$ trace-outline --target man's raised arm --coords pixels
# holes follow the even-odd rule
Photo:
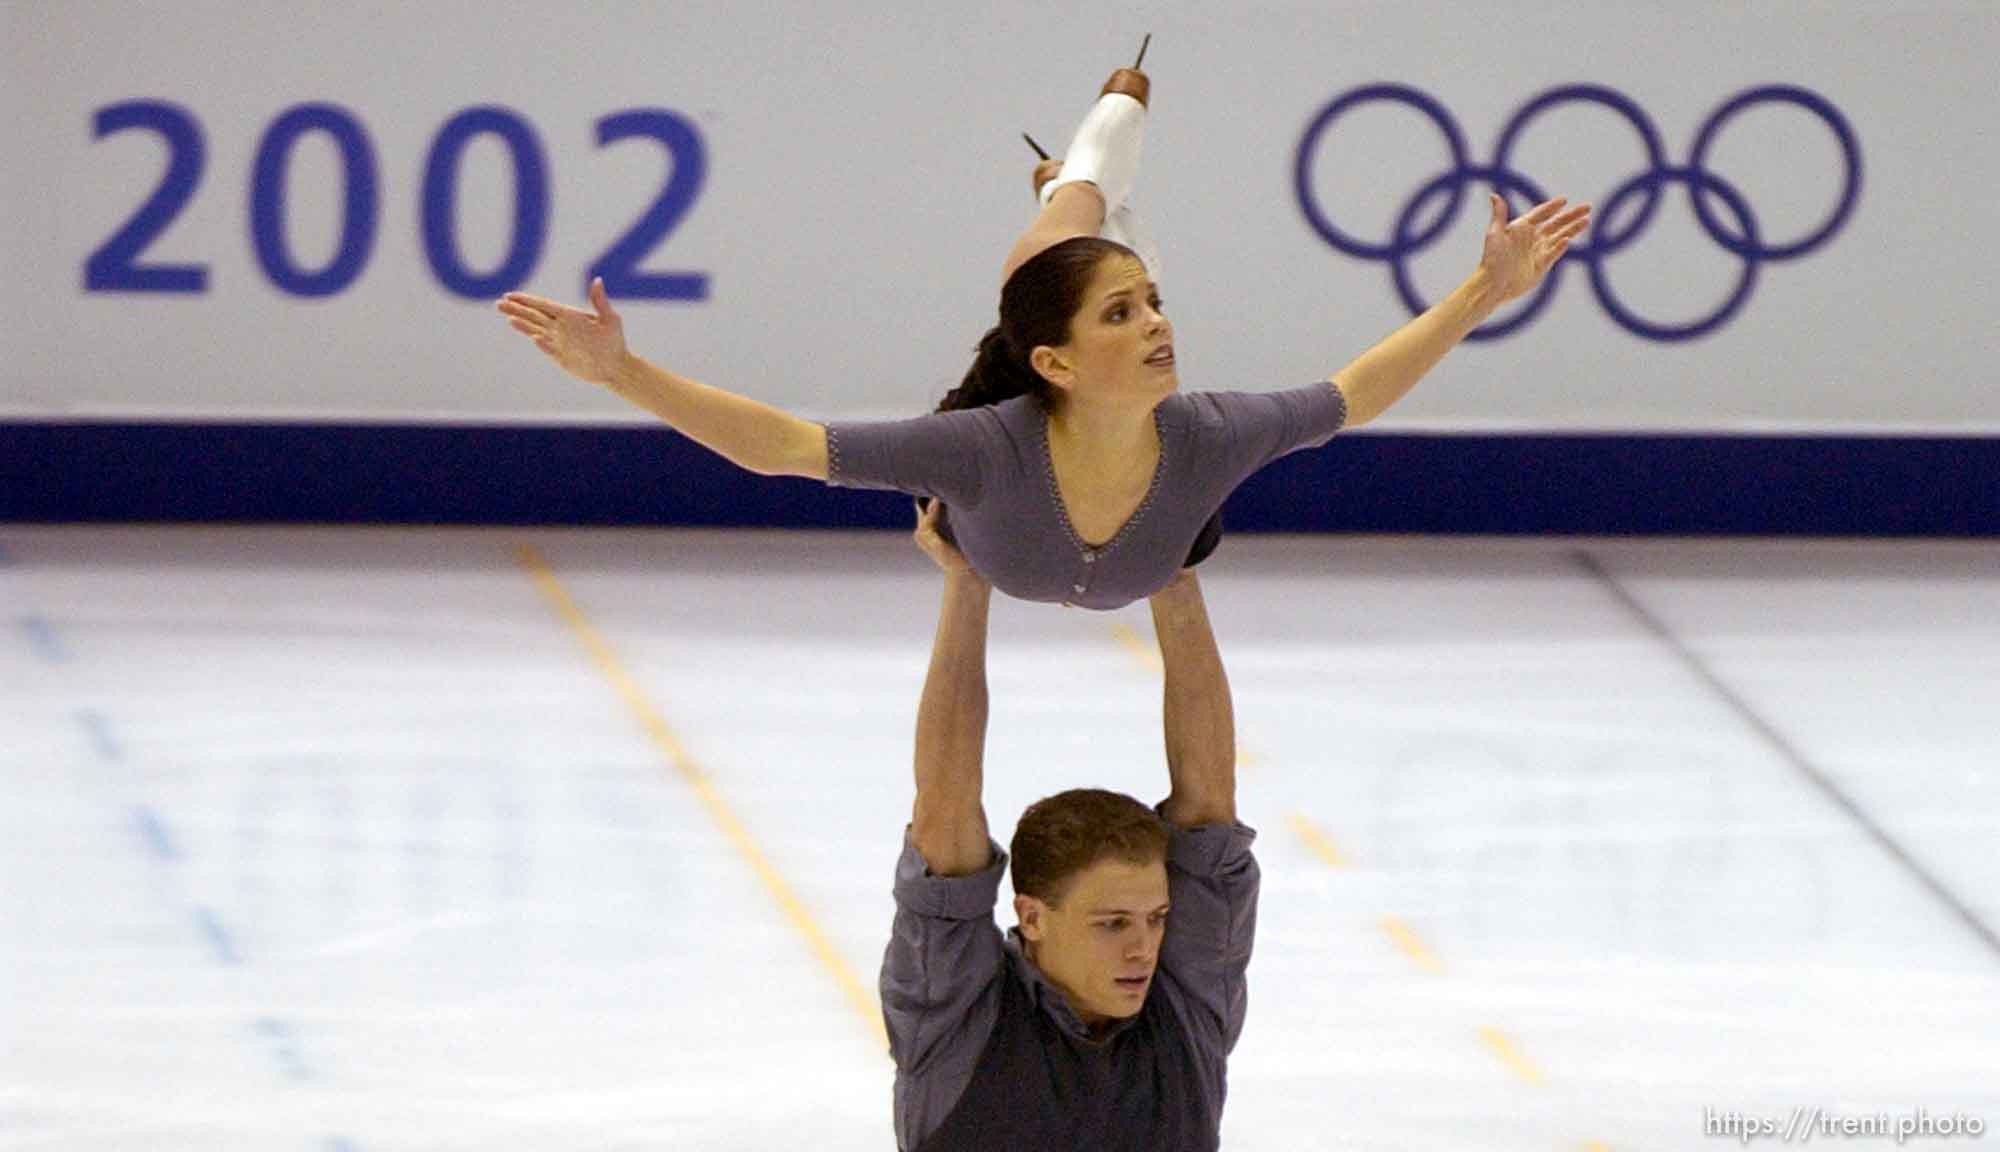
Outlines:
[[[982,802],[984,742],[989,711],[985,659],[990,587],[968,569],[947,572],[938,626],[919,710],[915,740],[916,795],[911,837],[932,873],[945,877],[969,875],[985,869],[990,861],[988,829]]]
[[[899,1148],[920,1147],[944,1120],[969,1081],[998,1013],[997,981],[1005,969],[1005,950],[993,915],[1006,856],[989,838],[982,800],[983,746],[988,714],[985,656],[990,589],[937,534],[938,506],[934,502],[918,528],[917,541],[947,571],[938,625],[919,709],[915,745],[916,798],[912,823],[897,864],[894,892],[897,909],[879,980],[883,1014],[896,1067],[895,1124]]]
[[[1235,822],[1235,733],[1231,692],[1194,570],[1183,570],[1167,588],[1151,596],[1150,603],[1165,669],[1164,726],[1171,792],[1161,812],[1164,818],[1180,828]]]
[[[1150,598],[1166,673],[1165,726],[1172,794],[1159,810],[1172,827],[1167,860],[1171,907],[1159,964],[1187,998],[1219,1100],[1222,1090],[1222,1063],[1240,1035],[1247,1011],[1247,969],[1254,943],[1260,875],[1251,847],[1256,833],[1236,821],[1234,720],[1231,694],[1194,572],[1185,569],[1172,585]]]

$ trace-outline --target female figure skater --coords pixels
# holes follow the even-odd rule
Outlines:
[[[512,292],[497,304],[512,326],[567,371],[647,408],[683,434],[754,473],[810,477],[838,486],[897,490],[944,503],[941,533],[989,585],[1017,598],[1111,610],[1159,591],[1215,546],[1215,517],[1231,490],[1266,463],[1295,449],[1322,444],[1342,427],[1367,423],[1405,394],[1441,357],[1501,306],[1531,290],[1588,224],[1589,207],[1553,198],[1512,221],[1496,195],[1479,266],[1457,289],[1325,381],[1287,391],[1180,393],[1171,330],[1147,264],[1132,249],[1098,236],[1107,219],[1130,224],[1124,204],[1136,175],[1149,83],[1136,69],[1119,69],[1079,128],[1056,177],[1040,188],[1042,210],[1005,259],[998,324],[981,339],[972,368],[933,414],[905,421],[816,423],[656,367],[626,349],[621,322],[598,280],[590,286],[591,312]]]

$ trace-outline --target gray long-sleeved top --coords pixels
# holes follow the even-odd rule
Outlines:
[[[983,871],[962,877],[936,877],[907,834],[894,879],[896,914],[880,977],[882,1005],[896,1068],[893,1121],[900,1149],[917,1149],[945,1122],[972,1079],[1000,1011],[1002,981],[1018,981],[1037,1010],[1052,1018],[1060,1034],[1088,1044],[1092,1037],[1061,994],[1022,952],[1017,928],[1003,937],[992,917],[1008,855],[989,840],[990,862]],[[1242,1029],[1247,1007],[1246,975],[1253,945],[1260,876],[1251,847],[1256,832],[1239,823],[1171,829],[1167,859],[1170,911],[1149,999],[1163,998],[1197,1065],[1200,1112],[1219,1121],[1226,1092],[1225,1065]]]
[[[1331,381],[1275,392],[1174,393],[1153,410],[1162,450],[1148,493],[1136,511],[1111,539],[1095,547],[1077,537],[1061,499],[1048,449],[1046,408],[1030,395],[987,406],[900,421],[827,425],[829,485],[894,490],[944,501],[951,536],[972,567],[992,586],[1019,599],[1113,609],[1158,592],[1172,580],[1204,526],[1241,482],[1269,462],[1300,448],[1320,446],[1341,428],[1347,415],[1344,396]]]

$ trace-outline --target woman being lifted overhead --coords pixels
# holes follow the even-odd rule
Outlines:
[[[896,490],[944,503],[943,534],[988,584],[1016,598],[1112,609],[1157,592],[1215,547],[1218,512],[1231,491],[1263,465],[1296,449],[1322,444],[1342,427],[1367,423],[1404,395],[1440,358],[1503,304],[1530,291],[1589,223],[1589,207],[1553,198],[1512,221],[1496,195],[1479,265],[1451,294],[1324,381],[1284,391],[1180,392],[1171,325],[1142,254],[1098,234],[1109,223],[1118,235],[1138,236],[1129,206],[1147,111],[1149,81],[1133,68],[1114,72],[1075,135],[1056,176],[1038,190],[1043,207],[1004,262],[998,324],[985,334],[964,380],[931,415],[903,421],[817,423],[666,371],[631,353],[600,280],[590,286],[591,312],[512,292],[497,305],[512,325],[565,370],[650,410],[683,434],[754,473],[815,478],[837,486]]]

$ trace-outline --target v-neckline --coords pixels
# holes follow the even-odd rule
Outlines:
[[[1055,472],[1049,429],[1052,415],[1046,404],[1037,404],[1037,418],[1047,490],[1058,519],[1071,543],[1081,552],[1093,558],[1109,552],[1142,520],[1152,504],[1167,466],[1167,442],[1161,422],[1160,407],[1156,405],[1152,412],[1155,433],[1159,444],[1159,452],[1148,487],[1140,503],[1112,535],[1101,544],[1092,544],[1084,540],[1073,524]]]

